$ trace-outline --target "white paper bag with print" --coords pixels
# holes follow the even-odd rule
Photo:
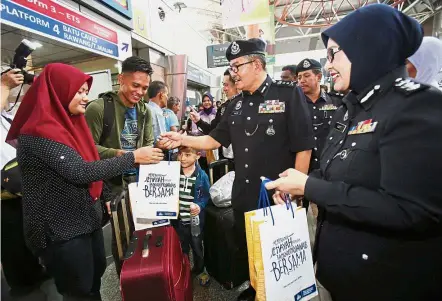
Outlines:
[[[305,209],[297,209],[293,211],[287,209],[285,205],[276,205],[271,207],[275,222],[274,226],[271,220],[267,219],[263,224],[259,225],[260,229],[261,246],[264,270],[266,301],[304,301],[309,300],[318,295],[317,287],[314,273],[312,256],[307,222]]]
[[[138,183],[132,183],[128,185],[129,198],[132,211],[132,215],[135,227],[135,231],[163,226],[169,225],[170,223],[169,219],[160,219],[156,220],[145,218],[139,216],[137,210],[137,201],[139,198]]]
[[[140,166],[138,189],[139,197],[136,208],[139,217],[150,219],[161,219],[165,218],[170,219],[177,219],[179,211],[179,192],[180,170],[180,162],[174,161],[162,161],[160,163]]]

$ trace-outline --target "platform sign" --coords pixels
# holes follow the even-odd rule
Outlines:
[[[36,33],[55,40],[115,59],[122,60],[132,55],[131,38],[129,32],[111,29],[78,12],[56,2],[49,0],[8,0],[1,2],[0,7],[1,9],[0,16],[2,23],[28,31]]]

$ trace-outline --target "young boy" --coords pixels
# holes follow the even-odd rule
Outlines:
[[[187,147],[180,147],[178,155],[178,159],[181,164],[181,170],[179,195],[180,199],[180,211],[178,221],[174,223],[175,228],[180,238],[182,249],[184,253],[188,255],[191,247],[193,252],[194,264],[193,272],[197,275],[200,286],[208,286],[210,281],[210,276],[205,272],[202,239],[203,231],[204,209],[207,204],[209,197],[209,180],[207,175],[196,163],[201,156],[197,150]],[[191,221],[193,216],[199,216],[200,222],[200,234],[196,236],[192,235],[191,230]]]

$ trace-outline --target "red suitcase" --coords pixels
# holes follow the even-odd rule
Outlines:
[[[117,247],[121,260],[124,260],[120,277],[120,287],[122,296],[124,301],[193,301],[192,288],[192,281],[189,261],[187,256],[182,253],[179,238],[172,226],[165,226],[148,230],[135,231],[133,236],[127,247],[126,256],[123,256],[123,251],[122,242],[120,237],[116,237]],[[125,209],[126,193],[123,192],[111,205],[114,223],[114,227],[118,229],[118,218],[117,214],[113,209],[117,208],[118,202],[123,202],[122,207]],[[124,225],[127,233],[129,228],[127,224],[128,219],[124,218]],[[119,236],[119,231],[114,231]]]

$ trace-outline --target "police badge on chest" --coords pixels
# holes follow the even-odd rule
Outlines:
[[[233,109],[232,115],[241,115],[242,111],[241,109],[242,107],[242,101],[240,100],[236,103],[235,107],[234,111]]]
[[[274,122],[273,119],[269,119],[269,123],[265,133],[266,133],[266,135],[270,136],[274,136],[276,133],[273,122]]]

